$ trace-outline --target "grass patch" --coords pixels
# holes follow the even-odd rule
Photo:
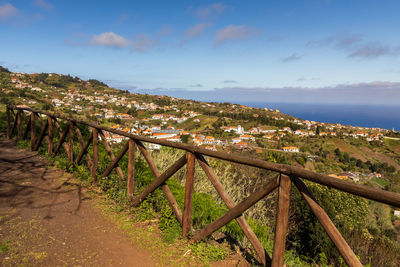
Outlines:
[[[382,187],[388,186],[390,183],[391,182],[378,178],[373,178],[370,180],[381,186]]]
[[[226,256],[230,255],[229,254],[228,250],[224,248],[219,245],[213,245],[208,243],[202,242],[196,242],[191,245],[191,249],[192,253],[206,264],[208,264],[212,261],[218,261],[223,260]]]
[[[9,251],[10,247],[11,240],[10,242],[10,240],[6,240],[6,241],[0,243],[0,250],[1,252],[5,252]]]

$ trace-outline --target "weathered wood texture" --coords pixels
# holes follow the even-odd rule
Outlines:
[[[19,140],[23,139],[22,138],[22,128],[21,130],[22,120],[23,118],[22,117],[23,111],[19,110],[18,109],[17,116],[18,116],[17,121],[17,135],[16,139]]]
[[[48,134],[47,138],[48,142],[48,154],[51,155],[53,150],[53,121],[51,117],[49,115],[47,119],[48,123]]]
[[[346,263],[350,266],[356,266],[361,267],[362,265],[350,247],[337,229],[332,222],[329,217],[323,209],[318,203],[313,196],[304,183],[297,177],[293,177],[292,179],[295,185],[307,203],[310,207],[312,211],[319,221],[339,251]]]
[[[11,121],[10,123],[11,119],[11,108],[7,107],[6,111],[7,123],[7,132],[6,132],[8,140],[9,139],[11,139],[11,133],[10,135],[11,129],[11,124],[10,126]]]
[[[98,157],[98,140],[99,136],[98,135],[98,131],[96,128],[92,128],[93,150],[93,162],[91,170],[91,174],[92,176],[93,182],[97,182],[97,175]]]
[[[13,136],[14,132],[17,127],[18,119],[20,114],[21,113],[17,112],[14,117],[14,119],[12,127],[10,131],[10,137]]]
[[[31,127],[30,125],[31,139],[31,150],[33,150],[35,144],[36,126],[35,115],[32,111],[31,115],[31,119],[30,121]]]
[[[188,235],[191,230],[192,219],[192,206],[193,196],[194,184],[195,162],[195,155],[192,153],[188,152],[187,155],[187,170],[186,174],[185,193],[184,208],[183,219],[182,230],[182,234],[184,237]]]
[[[275,232],[274,244],[272,262],[272,267],[278,267],[283,266],[284,262],[284,257],[288,219],[290,200],[290,195],[291,181],[289,177],[283,174],[280,178],[279,192],[278,199],[278,208],[276,221]]]
[[[129,142],[129,148],[128,169],[128,173],[127,178],[128,176],[127,183],[127,200],[129,201],[133,197],[135,182],[134,178],[135,176],[135,144],[134,140],[130,139],[129,138],[128,144]]]
[[[73,163],[74,157],[73,142],[74,144],[73,138],[74,140],[74,127],[73,122],[70,122],[69,125],[68,143],[69,150],[67,154],[68,154],[68,158],[70,163]]]

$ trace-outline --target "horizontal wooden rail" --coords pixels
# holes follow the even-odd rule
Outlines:
[[[232,162],[250,166],[278,172],[290,176],[300,177],[308,180],[314,182],[356,195],[400,208],[400,194],[363,185],[357,184],[328,176],[328,175],[317,173],[298,167],[288,165],[269,162],[263,160],[250,158],[233,154],[229,154],[221,151],[213,151],[187,144],[155,139],[148,137],[127,133],[122,131],[98,125],[94,123],[80,120],[49,112],[35,110],[28,108],[15,108],[22,110],[39,113],[69,121],[86,125],[97,129],[106,131],[140,141],[162,145],[184,150],[192,153],[196,153]]]

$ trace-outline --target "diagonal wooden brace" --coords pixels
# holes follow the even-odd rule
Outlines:
[[[103,132],[100,130],[98,130],[98,134],[101,138],[103,144],[112,162],[115,158],[115,157],[110,146],[107,141],[105,137]],[[124,175],[122,170],[118,165],[116,168],[117,174],[122,178],[120,179],[124,179]]]
[[[102,177],[105,177],[109,175],[113,169],[117,167],[118,163],[122,158],[128,150],[129,146],[129,142],[127,142],[121,150],[117,156],[117,157],[114,158],[111,163],[104,172],[103,171]]]
[[[164,184],[168,178],[169,179],[172,176],[181,168],[186,164],[186,155],[184,155],[173,164],[163,173],[157,177],[156,176],[156,180],[145,189],[142,192],[133,202],[132,204],[134,207],[138,205],[151,193],[160,186]]]
[[[271,258],[267,252],[246,220],[243,215],[240,215],[236,220],[246,236],[255,249],[260,260],[263,265],[268,266],[271,264]],[[203,155],[197,153],[196,157],[199,164],[204,171],[221,198],[229,209],[231,209],[236,205],[232,198],[228,195],[223,186],[219,181],[209,165]]]
[[[65,141],[66,138],[69,131],[69,129],[70,125],[68,123],[67,125],[63,132],[62,133],[58,143],[52,155],[53,158],[58,152],[61,147],[61,146]]]
[[[216,231],[228,223],[232,220],[240,216],[245,211],[267,195],[272,191],[279,186],[279,182],[278,178],[276,178],[267,184],[261,189],[252,194],[247,198],[231,209],[227,213],[208,225],[204,228],[195,234],[193,238],[194,241],[199,241],[203,239]]]
[[[93,134],[91,134],[90,133],[89,138],[85,144],[84,143],[82,135],[79,129],[79,128],[74,125],[75,130],[78,140],[80,144],[81,148],[80,152],[75,160],[75,164],[79,164],[80,162],[80,161],[84,155],[86,156],[86,160],[89,167],[90,168],[92,167],[93,163],[89,154],[87,154],[88,147],[89,147],[93,139]]]
[[[179,206],[167,184],[162,184],[162,189],[169,203],[170,204],[175,215],[180,224],[182,225],[183,220],[182,219],[182,212],[179,207]],[[156,178],[157,179],[160,175],[160,174],[152,158],[144,146],[143,143],[138,140],[135,140],[136,143],[139,150],[147,162],[149,166]]]
[[[33,151],[37,151],[42,142],[44,137],[46,134],[47,129],[49,125],[47,119],[46,122],[44,126],[43,125],[42,130],[38,140],[37,141],[33,149]]]

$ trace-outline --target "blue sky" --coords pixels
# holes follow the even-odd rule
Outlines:
[[[298,1],[162,1],[56,1],[46,0],[0,1],[0,64],[14,71],[68,73],[85,79],[96,78],[116,87],[141,92],[162,93],[193,98],[204,96],[205,100],[217,100],[222,101],[225,95],[231,101],[246,99],[250,101],[265,101],[269,98],[278,102],[343,102],[358,103],[399,104],[400,77],[400,1],[349,0],[345,1],[316,0]]]

